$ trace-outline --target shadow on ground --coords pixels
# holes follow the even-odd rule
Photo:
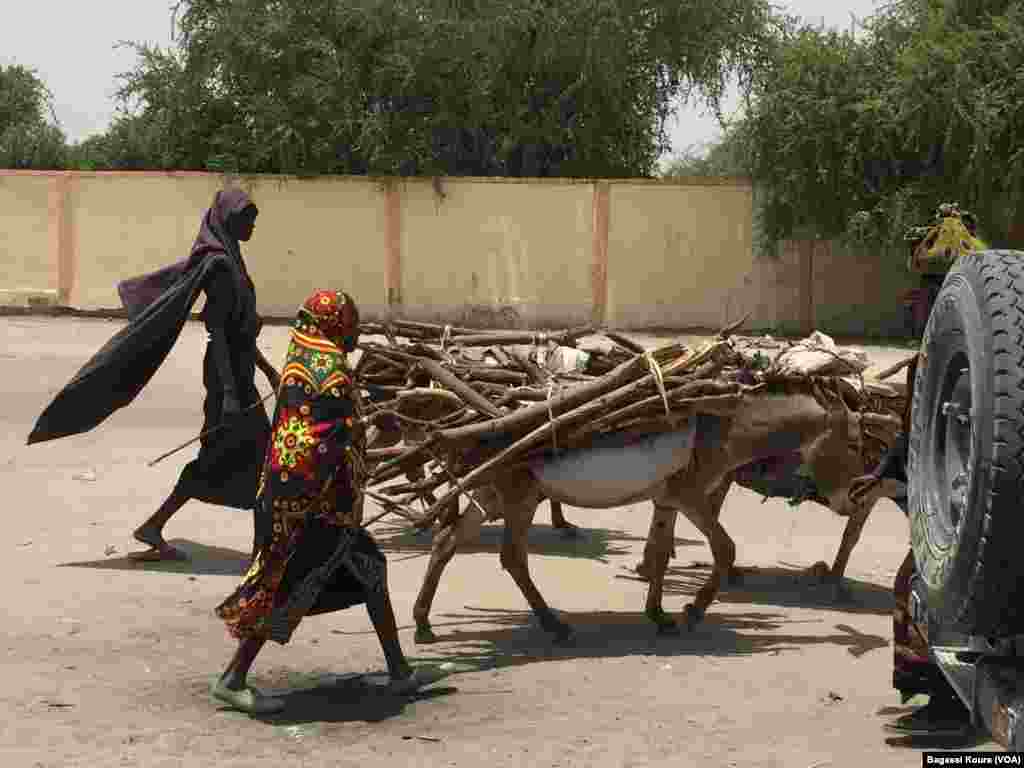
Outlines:
[[[440,698],[457,692],[457,688],[442,683],[407,695],[394,694],[382,687],[365,684],[362,674],[338,675],[323,672],[303,673],[284,670],[275,675],[265,676],[253,675],[254,682],[262,693],[282,699],[286,705],[283,711],[275,715],[249,716],[211,698],[211,705],[219,711],[279,727],[359,723],[378,723],[402,715],[409,704]],[[208,681],[197,681],[192,684],[191,696],[208,696]]]
[[[990,744],[993,740],[986,734],[976,732],[962,737],[945,735],[927,736],[899,736],[887,737],[885,741],[886,745],[895,748],[919,750],[967,750]]]
[[[608,557],[630,555],[630,545],[647,539],[621,530],[597,528],[577,528],[574,537],[550,525],[534,524],[528,532],[528,550],[531,555],[584,558],[608,564]],[[389,554],[402,555],[430,555],[434,536],[431,531],[416,532],[403,525],[386,524],[374,529],[373,534],[382,550]],[[500,552],[505,527],[501,524],[482,525],[479,540],[459,547],[457,554],[464,553]],[[675,538],[676,546],[707,546],[705,541],[681,538]]]
[[[58,567],[69,567],[145,571],[199,575],[243,575],[249,566],[250,554],[227,548],[210,546],[187,540],[176,539],[167,542],[188,555],[189,561],[150,561],[134,559],[133,553],[122,556],[112,556],[97,560],[65,563],[59,564]]]
[[[573,627],[575,635],[568,645],[557,645],[536,624],[532,612],[466,607],[466,613],[444,614],[432,626],[438,638],[438,645],[417,645],[411,649],[413,663],[452,663],[463,672],[519,666],[548,661],[561,661],[586,658],[618,658],[636,655],[671,657],[695,655],[725,657],[797,651],[806,646],[826,644],[844,647],[855,657],[890,646],[889,638],[863,633],[845,624],[837,624],[828,630],[823,619],[795,621],[777,613],[755,612],[711,614],[692,632],[683,631],[677,636],[658,636],[652,624],[642,612],[614,612],[560,613],[561,618]],[[799,623],[816,625],[817,633],[800,634],[777,631]]]
[[[788,567],[742,567],[743,582],[734,586],[724,585],[715,603],[767,605],[825,609],[854,614],[891,615],[894,603],[891,589],[875,584],[847,577],[844,582],[849,594],[849,600],[835,601],[832,585],[811,583],[804,569],[786,564]],[[703,585],[711,573],[711,564],[695,562],[687,566],[670,566],[666,574],[664,593],[666,597],[677,596],[693,597]],[[637,577],[620,573],[617,578],[645,583]]]

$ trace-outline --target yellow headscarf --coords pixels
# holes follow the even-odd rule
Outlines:
[[[939,207],[935,224],[928,228],[924,238],[913,248],[908,261],[908,270],[921,274],[945,274],[962,255],[972,252],[989,248],[984,242],[972,234],[963,220],[963,213],[957,205],[945,204]]]

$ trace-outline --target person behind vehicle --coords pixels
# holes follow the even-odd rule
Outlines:
[[[257,546],[254,558],[239,587],[215,609],[239,645],[232,659],[211,690],[214,698],[254,715],[277,712],[285,706],[283,700],[266,696],[247,685],[247,673],[268,638],[285,645],[304,616],[333,612],[364,603],[380,640],[394,687],[405,693],[440,678],[436,670],[412,670],[402,651],[387,586],[386,559],[370,534],[361,526],[365,469],[365,438],[360,397],[346,356],[357,347],[359,317],[356,305],[347,293],[333,290],[316,292],[298,309],[286,360],[256,502]]]
[[[893,687],[900,691],[902,704],[921,694],[929,696],[927,704],[887,725],[887,729],[903,734],[947,734],[966,735],[970,730],[970,713],[929,654],[927,628],[915,622],[911,610],[912,589],[918,577],[913,551],[909,550],[895,577],[893,589],[895,602],[893,618],[894,652]],[[911,228],[906,235],[910,250],[907,266],[910,271],[919,275],[926,302],[925,326],[947,273],[962,255],[988,248],[977,236],[977,223],[975,217],[956,203],[939,205],[932,226]],[[909,515],[906,493],[907,473],[907,439],[910,429],[910,412],[916,367],[916,359],[907,370],[907,402],[901,434],[873,472],[855,481],[850,494],[857,499],[884,480],[896,480],[903,493],[892,500]]]
[[[973,214],[960,208],[959,203],[944,203],[936,209],[933,224],[910,228],[904,237],[909,247],[907,270],[919,276],[921,290],[925,302],[924,321],[928,317],[948,272],[960,257],[966,253],[986,249],[987,245],[977,237],[977,223]]]

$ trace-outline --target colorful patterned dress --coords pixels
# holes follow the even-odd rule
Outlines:
[[[266,622],[273,607],[282,603],[309,573],[329,560],[343,538],[350,541],[349,552],[307,615],[336,611],[365,602],[369,591],[385,589],[386,558],[361,525],[365,446],[358,393],[353,384],[346,351],[353,349],[359,314],[350,297],[339,291],[320,291],[309,298],[298,312],[282,377],[270,441],[257,494],[257,552],[240,586],[215,610],[233,636],[240,639],[267,634]]]

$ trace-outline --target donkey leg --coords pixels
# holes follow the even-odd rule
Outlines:
[[[529,497],[533,494],[512,491],[518,497],[513,501],[505,496],[505,523],[502,549],[500,559],[502,567],[510,574],[533,611],[543,629],[554,636],[557,643],[564,643],[571,639],[573,633],[571,627],[560,620],[547,604],[531,578],[528,565],[527,535],[535,514],[537,503],[535,499]]]
[[[848,518],[836,556],[828,577],[833,589],[832,598],[834,602],[847,602],[853,599],[845,579],[845,572],[854,549],[859,541],[864,527],[873,509],[873,503],[856,506]]]
[[[444,570],[455,554],[458,547],[479,539],[483,516],[471,503],[460,518],[453,524],[436,530],[429,563],[413,610],[416,627],[414,639],[417,644],[426,644],[436,642],[437,638],[432,629],[429,618],[430,610]]]
[[[734,542],[718,520],[722,502],[725,494],[720,486],[707,495],[696,492],[687,492],[683,499],[682,511],[694,526],[703,533],[708,540],[713,556],[713,565],[711,573],[703,586],[698,590],[693,602],[685,607],[684,614],[687,627],[691,630],[703,620],[707,609],[719,594],[723,579],[728,579],[734,567],[736,550]]]
[[[663,503],[655,502],[651,528],[645,547],[644,563],[647,567],[646,573],[649,583],[645,607],[645,615],[656,625],[658,634],[678,634],[678,624],[662,609],[664,578],[673,547],[675,525],[678,512],[678,508]]]
[[[549,499],[549,503],[551,511],[551,520],[553,528],[564,531],[563,535],[567,538],[575,538],[579,536],[579,527],[565,519],[563,512],[561,502]]]
[[[642,560],[634,566],[634,570],[639,578],[649,581],[653,572],[657,569],[658,552],[660,547],[661,533],[667,523],[667,518],[660,516],[658,503],[656,500],[643,552]],[[670,557],[674,557],[674,524],[669,535],[672,544]],[[673,522],[676,518],[677,511],[673,508]]]

